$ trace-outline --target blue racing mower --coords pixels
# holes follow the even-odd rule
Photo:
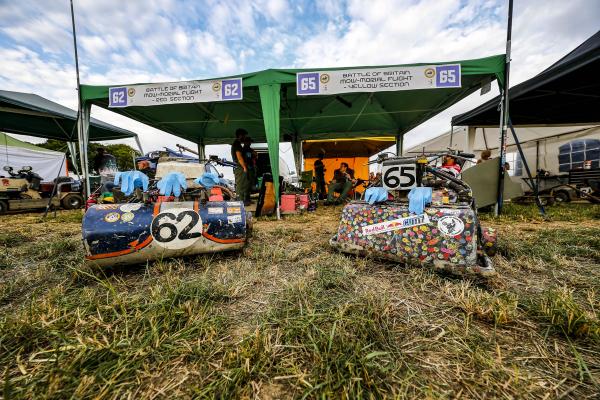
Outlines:
[[[222,185],[218,175],[205,171],[202,164],[185,161],[170,160],[157,165],[156,179],[151,179],[141,171],[129,171],[116,174],[112,182],[104,183],[88,202],[88,208],[81,223],[87,263],[105,267],[146,263],[151,260],[243,249],[251,230],[251,214],[246,211],[242,202],[236,201],[234,193]],[[116,197],[124,201],[115,202]]]

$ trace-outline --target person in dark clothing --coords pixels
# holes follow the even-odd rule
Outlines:
[[[335,169],[333,179],[329,185],[328,190],[328,196],[325,205],[340,204],[346,200],[349,192],[356,181],[354,178],[354,171],[350,168],[346,162],[342,162],[339,169]],[[339,197],[335,202],[333,197],[335,192],[341,193]]]
[[[251,144],[253,141],[249,136],[245,136],[243,144],[243,152],[244,160],[246,164],[248,172],[248,188],[250,195],[255,188],[257,183],[257,169],[256,171],[257,154],[255,150],[251,148]]]
[[[237,197],[246,205],[250,205],[250,203],[248,173],[248,168],[245,161],[243,153],[243,142],[248,133],[245,129],[240,128],[235,131],[236,138],[231,147],[231,153],[233,161],[237,164],[234,170],[236,193]]]
[[[316,185],[316,190],[319,195],[319,198],[322,199],[324,198],[326,193],[325,186],[325,169],[323,161],[324,157],[324,153],[322,152],[318,154],[318,159],[314,163],[314,170]]]
[[[108,174],[117,172],[118,170],[116,159],[113,155],[109,154],[104,148],[100,147],[95,151],[97,152],[94,158],[94,162],[93,166],[95,171],[100,175]]]

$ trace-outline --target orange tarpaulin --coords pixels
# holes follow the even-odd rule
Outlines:
[[[325,180],[328,184],[333,178],[334,170],[339,168],[342,162],[348,163],[350,169],[354,170],[354,174],[355,178],[368,181],[369,177],[369,166],[367,165],[369,157],[394,145],[395,141],[395,137],[373,137],[369,138],[343,139],[308,140],[303,142],[302,146],[304,158],[304,171],[314,171],[314,163],[317,159],[318,153],[323,152],[325,155],[323,162],[325,166]],[[362,192],[363,188],[361,184],[356,190]]]

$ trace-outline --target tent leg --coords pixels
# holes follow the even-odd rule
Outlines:
[[[396,136],[396,155],[400,157],[403,155],[403,135],[402,135],[399,133],[397,133]]]
[[[197,147],[199,160],[205,160],[206,158],[206,152],[205,145],[203,139],[200,139],[200,142],[197,143]]]
[[[74,142],[67,142],[68,149],[70,154],[71,161],[75,170],[75,172],[79,177],[80,173],[80,172],[77,161],[77,147]]]
[[[142,156],[143,155],[144,155],[143,149],[140,141],[138,135],[135,135],[135,140],[139,150]]]
[[[293,150],[296,173],[299,177],[301,170],[302,172],[302,149],[301,142],[299,139],[297,134],[295,134],[292,143],[292,150]]]
[[[78,121],[79,135],[79,144],[81,168],[84,180],[85,192],[86,198],[91,195],[88,166],[88,157],[87,153],[89,140],[88,138],[91,106],[90,104],[83,104],[82,111]]]
[[[537,179],[534,181],[532,177],[528,163],[526,159],[519,140],[516,134],[514,127],[509,117],[509,127],[518,150],[523,164],[526,170],[526,172],[530,182],[532,183],[536,203],[540,212],[544,217],[545,213],[545,210],[543,206],[539,197],[539,190]]]
[[[512,20],[513,14],[513,0],[509,0],[508,9],[507,29],[506,50],[505,75],[503,88],[501,88],[502,100],[501,109],[500,131],[501,133],[499,151],[500,159],[499,178],[498,183],[497,200],[495,214],[498,215],[502,213],[504,184],[505,171],[504,166],[506,160],[507,132],[507,128],[509,117],[509,79],[511,55]]]
[[[465,152],[469,153],[473,153],[476,135],[476,128],[470,126],[467,128],[466,135]]]

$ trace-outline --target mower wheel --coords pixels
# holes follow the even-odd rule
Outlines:
[[[62,198],[61,203],[62,207],[67,210],[78,209],[82,207],[84,202],[82,196],[78,194],[73,193],[69,193],[69,194]]]
[[[571,198],[569,194],[566,190],[561,190],[554,193],[554,198],[557,203],[567,203],[571,201]]]
[[[8,210],[8,203],[6,201],[2,200],[0,200],[0,214],[3,214],[7,212]]]

